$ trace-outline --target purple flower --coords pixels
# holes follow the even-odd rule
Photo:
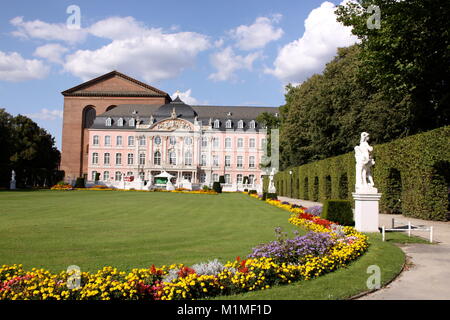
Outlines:
[[[322,212],[322,206],[313,206],[311,207],[310,207],[306,209],[306,213],[309,213],[315,216],[320,216]]]

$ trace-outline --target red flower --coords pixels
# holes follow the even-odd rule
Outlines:
[[[182,278],[186,277],[191,274],[194,274],[195,272],[195,270],[191,268],[187,267],[182,267],[178,273],[178,276]]]

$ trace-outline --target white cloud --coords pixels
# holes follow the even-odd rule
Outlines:
[[[237,47],[242,50],[250,50],[263,48],[269,42],[277,40],[282,37],[284,31],[280,28],[275,28],[272,24],[278,23],[281,18],[281,14],[277,14],[270,18],[266,17],[258,17],[253,24],[249,26],[245,25],[242,25],[230,31],[231,36],[237,40]]]
[[[88,28],[89,33],[98,37],[100,37],[114,40],[121,39],[125,39],[144,35],[147,31],[143,23],[136,21],[133,17],[127,16],[129,17],[112,17],[101,20],[97,22]]]
[[[60,45],[61,44],[47,44],[36,48],[36,49],[34,53],[35,56],[39,57],[44,58],[51,62],[61,64],[63,63],[63,59],[62,57],[69,49]]]
[[[265,70],[266,73],[272,74],[284,82],[292,82],[297,83],[302,82],[315,73],[320,72],[336,53],[337,47],[345,47],[353,44],[357,42],[357,38],[351,34],[351,28],[342,25],[336,21],[336,16],[334,13],[336,6],[330,2],[323,2],[320,7],[311,11],[305,22],[305,31],[302,37],[284,46],[279,52],[274,64],[274,68]]]
[[[36,79],[41,79],[47,76],[49,72],[50,68],[46,65],[40,60],[34,59],[24,59],[18,52],[6,53],[0,51],[0,81],[4,81],[17,82]]]
[[[236,55],[231,47],[226,47],[225,49],[219,52],[214,53],[211,57],[211,64],[218,71],[209,75],[209,79],[216,81],[224,81],[229,80],[233,78],[236,71],[240,69],[244,69],[251,70],[254,62],[260,56],[260,52],[251,53],[245,56]]]
[[[57,40],[62,41],[73,44],[74,43],[81,42],[85,39],[87,34],[86,30],[82,29],[71,29],[66,26],[66,24],[60,23],[49,23],[38,20],[30,21],[24,21],[22,17],[16,17],[9,21],[13,25],[18,29],[11,33],[15,36],[23,38],[34,38],[48,40]]]
[[[63,118],[63,111],[61,110],[53,109],[55,110],[50,110],[46,108],[44,108],[39,111],[41,112],[35,113],[25,114],[25,116],[26,116],[33,119],[34,120],[43,120],[50,121],[59,120]]]
[[[199,104],[199,102],[196,98],[191,96],[191,89],[189,89],[184,92],[178,92],[180,91],[175,92],[171,95],[172,99],[175,99],[178,95],[183,102],[189,105],[195,105]]]

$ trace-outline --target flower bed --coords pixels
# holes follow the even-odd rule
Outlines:
[[[51,190],[74,190],[74,188],[69,184],[57,184],[53,186],[52,185]]]
[[[182,264],[133,270],[127,273],[108,266],[95,273],[81,272],[80,277],[80,288],[68,289],[68,284],[73,276],[64,271],[58,274],[53,274],[43,269],[24,270],[21,265],[3,265],[0,269],[0,299],[82,299],[95,300],[128,299],[134,300],[141,299],[163,300],[182,299],[198,299],[221,295],[241,293],[257,290],[264,290],[276,285],[311,279],[346,265],[363,254],[368,247],[368,237],[351,227],[343,227],[305,212],[305,208],[273,200],[265,200],[269,203],[291,212],[290,223],[311,230],[306,236],[289,239],[282,238],[281,230],[276,230],[279,236],[277,241],[255,247],[247,259],[237,258],[233,261],[222,264],[216,260],[202,263],[189,267]]]

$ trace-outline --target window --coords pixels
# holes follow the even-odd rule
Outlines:
[[[110,146],[111,144],[111,137],[109,136],[105,136],[105,140],[104,143],[105,141],[105,146]]]
[[[200,166],[206,166],[207,164],[207,158],[206,154],[202,154],[201,157]]]
[[[208,145],[208,138],[206,137],[202,137],[201,146],[201,147],[206,148]]]
[[[128,146],[134,146],[134,136],[129,136],[128,139]]]
[[[97,181],[97,171],[92,171],[91,178],[92,181]]]
[[[186,145],[191,145],[192,143],[192,138],[190,137],[185,137],[185,140],[184,141]]]
[[[220,142],[219,138],[213,138],[212,143],[213,141],[213,148],[217,149],[218,147],[219,149],[219,144]]]
[[[218,167],[219,165],[219,156],[217,155],[213,155],[213,166]]]
[[[109,165],[110,163],[110,153],[105,153],[104,156],[104,165]]]
[[[120,153],[116,153],[116,165],[121,165],[122,163],[122,154]]]
[[[174,165],[176,165],[176,155],[175,151],[170,151],[169,154],[169,164]]]
[[[117,122],[117,126],[122,127],[124,125],[124,121],[123,118],[119,118]]]
[[[169,136],[169,142],[171,145],[175,145],[176,143],[176,137],[175,136],[171,136],[170,138]]]
[[[121,146],[123,142],[121,141],[123,141],[122,136],[117,136],[116,139],[116,144],[117,146]]]
[[[161,137],[160,136],[156,136],[154,139],[154,143],[157,145],[160,145],[161,143]]]
[[[94,135],[93,138],[93,145],[99,145],[99,136],[98,135]]]
[[[243,166],[243,157],[241,156],[237,156],[237,162],[236,164],[237,168],[242,168]]]
[[[231,149],[231,138],[226,138],[225,141],[225,148],[227,149]]]
[[[157,150],[154,154],[154,164],[157,165],[161,165],[161,153],[158,151]]]
[[[141,165],[145,165],[145,155],[144,153],[140,153],[139,156],[139,164]]]
[[[256,125],[255,121],[253,120],[251,121],[250,121],[249,125],[250,129],[255,129]]]
[[[201,173],[200,176],[200,183],[205,183],[206,181],[206,174],[205,173]]]
[[[127,171],[127,176],[133,176],[133,172],[129,171],[128,173]]]
[[[145,136],[140,136],[139,139],[139,145],[141,146],[145,146],[146,144],[146,140]]]
[[[129,165],[133,165],[134,159],[134,154],[132,153],[128,153],[127,160],[127,164]]]
[[[243,138],[238,138],[237,141],[237,147],[239,148],[243,148],[244,144],[243,143]]]
[[[229,156],[225,156],[225,167],[231,167],[231,156],[227,155]]]
[[[141,181],[144,181],[145,179],[145,173],[143,172],[139,172],[139,177]]]
[[[112,119],[111,118],[107,118],[105,122],[105,126],[110,127],[112,124]]]
[[[120,171],[116,171],[115,174],[115,179],[116,181],[120,181],[122,176],[122,173]]]
[[[238,123],[238,129],[243,129],[244,128],[244,124],[243,120],[239,120]]]
[[[242,184],[243,180],[243,178],[242,174],[237,174],[237,182],[238,184]]]
[[[267,143],[267,139],[266,138],[262,138],[264,139],[261,139],[261,148],[266,148]]]
[[[231,129],[232,127],[232,121],[231,120],[227,120],[226,123],[226,127],[227,129]]]
[[[92,164],[98,164],[98,153],[94,152],[92,155]]]
[[[231,179],[231,175],[229,174],[225,174],[225,182],[226,184],[230,184],[232,183]]]
[[[109,172],[110,171],[105,171],[103,174],[103,180],[105,181],[110,179]]]
[[[218,129],[219,127],[220,129],[220,122],[217,118],[214,122],[214,128]]]
[[[249,148],[255,148],[256,146],[256,142],[254,138],[250,138],[249,141]]]
[[[184,165],[189,166],[193,165],[192,164],[192,153],[189,151],[188,150],[185,154],[184,161]]]
[[[218,182],[219,180],[219,175],[216,173],[215,172],[212,176],[213,183],[214,182]]]
[[[130,120],[129,118],[129,123],[128,123],[130,127],[134,127],[135,125],[135,120],[136,119],[132,118]]]
[[[255,181],[255,176],[252,174],[250,174],[249,177],[249,184],[253,184],[257,181]]]
[[[255,166],[255,156],[250,156],[249,159],[249,168],[254,168]]]

